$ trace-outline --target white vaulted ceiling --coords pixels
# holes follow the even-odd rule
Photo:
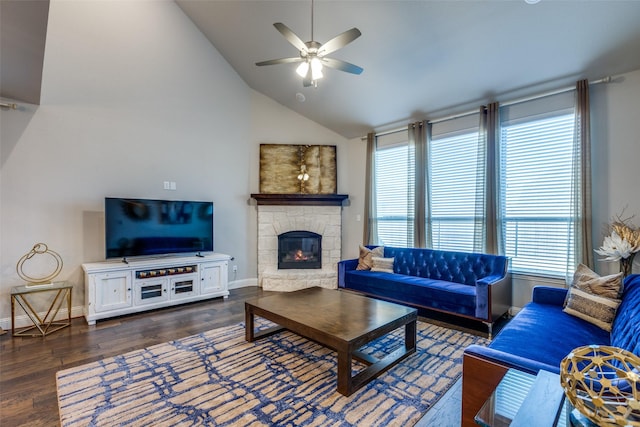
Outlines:
[[[528,4],[524,0],[502,1],[343,1],[315,0],[314,39],[322,43],[353,27],[360,29],[363,36],[330,56],[364,67],[364,72],[358,76],[331,69],[327,70],[318,88],[303,88],[301,80],[295,73],[295,64],[256,67],[255,62],[277,58],[297,56],[297,51],[272,25],[276,22],[283,22],[306,42],[311,36],[311,1],[232,0],[175,0],[250,87],[348,138],[360,136],[371,130],[404,124],[409,121],[469,110],[489,101],[507,99],[574,84],[580,78],[596,79],[640,68],[640,1],[574,1],[542,0],[536,4]],[[297,92],[306,96],[303,104],[296,99]]]
[[[363,136],[367,131],[402,126],[409,121],[438,117],[477,108],[483,103],[508,100],[570,85],[580,78],[598,79],[640,69],[640,0],[542,0],[534,5],[521,0],[491,1],[315,0],[314,39],[322,43],[353,27],[360,29],[362,36],[330,56],[365,68],[360,76],[329,69],[317,88],[304,88],[293,64],[257,67],[256,62],[277,58],[297,56],[298,52],[272,25],[281,21],[307,42],[311,31],[311,0],[174,0],[251,88],[348,138]],[[48,1],[22,0],[0,0],[2,8],[0,96],[38,104],[48,7]]]

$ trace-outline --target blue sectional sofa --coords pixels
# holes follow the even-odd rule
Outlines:
[[[393,273],[367,270],[357,270],[358,259],[343,260],[338,263],[338,287],[374,297],[415,307],[444,312],[484,322],[488,326],[490,335],[493,323],[507,312],[511,305],[511,279],[508,270],[508,258],[504,256],[434,250],[430,249],[384,247],[384,258],[393,258]]]
[[[622,301],[617,310],[610,333],[592,324],[564,312],[563,307],[568,289],[539,286],[534,288],[531,302],[526,305],[497,335],[488,347],[473,345],[465,349],[463,360],[463,382],[462,423],[464,427],[476,425],[472,419],[493,391],[508,369],[513,368],[534,374],[542,369],[559,374],[560,361],[575,348],[589,344],[608,345],[619,347],[640,356],[640,274],[634,274],[625,278]]]

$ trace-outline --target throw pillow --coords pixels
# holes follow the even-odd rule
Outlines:
[[[574,275],[574,280],[567,294],[564,305],[564,312],[582,319],[603,329],[610,332],[611,328],[617,309],[621,302],[619,298],[622,292],[622,273],[602,277],[585,266],[581,264],[576,271]]]
[[[622,273],[618,273],[601,277],[586,266],[580,263],[574,274],[573,285],[584,291],[603,297],[613,299],[619,299],[622,294],[623,286]]]
[[[384,253],[384,248],[382,245],[372,249],[369,249],[362,245],[359,245],[359,261],[356,270],[371,270],[373,264],[372,257],[383,257]]]
[[[371,271],[394,273],[393,269],[394,259],[395,258],[372,257],[373,265]]]

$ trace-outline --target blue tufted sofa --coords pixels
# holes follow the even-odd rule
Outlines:
[[[343,260],[338,263],[338,287],[358,292],[370,296],[415,307],[444,312],[484,322],[488,326],[490,335],[493,323],[507,312],[511,305],[511,280],[508,271],[508,257],[484,254],[445,251],[417,248],[397,248],[384,246],[384,258],[394,258],[393,273],[364,270],[357,270],[358,259]]]
[[[610,333],[590,323],[563,312],[563,306],[568,289],[538,286],[533,289],[532,300],[497,335],[488,347],[473,345],[466,348],[463,357],[463,388],[462,417],[464,426],[476,425],[473,418],[484,402],[493,391],[508,369],[513,368],[535,374],[541,369],[559,374],[559,363],[572,349],[589,344],[610,345],[622,348],[640,356],[640,274],[633,274],[625,278],[622,301],[617,311]]]

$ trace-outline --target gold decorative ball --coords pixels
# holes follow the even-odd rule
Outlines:
[[[560,378],[561,384],[570,403],[580,412],[593,422],[602,427],[631,426],[640,426],[640,358],[628,351],[612,346],[589,345],[573,349],[560,363]]]

